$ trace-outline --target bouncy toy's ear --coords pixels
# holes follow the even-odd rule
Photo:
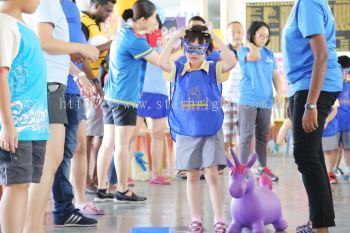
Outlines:
[[[235,154],[233,147],[231,149],[231,153],[235,163],[236,167],[237,167],[242,164],[240,162],[238,159]]]
[[[226,159],[228,167],[232,170],[234,167],[230,160],[227,158]]]
[[[252,157],[247,164],[247,167],[250,168],[253,166],[257,159],[258,156],[255,152],[255,155],[254,153]]]

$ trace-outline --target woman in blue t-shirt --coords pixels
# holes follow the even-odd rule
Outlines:
[[[147,0],[138,0],[131,9],[124,10],[123,19],[127,22],[116,35],[111,46],[108,78],[104,87],[105,97],[105,103],[103,104],[104,120],[104,138],[98,156],[98,167],[97,171],[98,179],[98,189],[95,200],[100,201],[113,200],[114,195],[106,193],[106,177],[109,163],[115,147],[114,159],[117,172],[118,182],[117,190],[114,201],[119,202],[141,202],[146,200],[146,197],[141,197],[128,190],[127,182],[129,157],[131,153],[131,146],[135,136],[136,128],[137,110],[140,100],[146,68],[146,63],[156,64],[159,56],[150,46],[145,39],[145,35],[155,29],[157,25],[156,13],[156,8],[154,4]]]
[[[296,0],[286,24],[282,39],[284,70],[289,83],[289,111],[293,126],[294,150],[294,158],[299,170],[302,174],[304,184],[307,192],[309,202],[310,222],[304,226],[297,228],[297,232],[308,232],[327,233],[329,227],[335,226],[333,201],[322,149],[322,137],[325,121],[330,110],[342,89],[342,74],[337,59],[336,50],[335,25],[334,18],[326,0]]]
[[[247,45],[238,50],[238,58],[241,70],[242,77],[240,81],[239,88],[240,93],[238,114],[239,130],[240,139],[239,140],[238,152],[242,163],[247,163],[249,157],[251,142],[255,131],[255,149],[259,157],[259,166],[258,171],[260,175],[263,174],[270,176],[273,181],[277,181],[278,177],[267,167],[267,136],[269,131],[271,115],[271,110],[273,103],[273,85],[277,92],[276,101],[281,102],[281,83],[277,66],[273,52],[265,47],[269,44],[270,38],[270,31],[269,27],[265,22],[255,21],[250,26],[247,33]]]

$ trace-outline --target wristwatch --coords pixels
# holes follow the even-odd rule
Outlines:
[[[77,80],[85,76],[86,76],[84,72],[82,72],[78,73],[78,74],[73,76],[73,79],[76,83],[77,81]]]
[[[317,105],[315,104],[306,103],[305,105],[305,109],[311,110],[312,109],[316,109],[317,107]]]

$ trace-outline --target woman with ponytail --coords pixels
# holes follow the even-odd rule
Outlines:
[[[158,25],[156,8],[154,4],[147,0],[137,0],[131,9],[125,10],[122,16],[126,23],[117,34],[112,43],[110,53],[110,70],[107,81],[104,88],[105,96],[105,102],[102,107],[104,112],[104,136],[97,163],[98,189],[95,200],[101,202],[109,201],[122,202],[142,202],[146,200],[146,197],[140,197],[128,189],[127,181],[129,156],[132,154],[131,146],[134,139],[136,130],[137,108],[140,101],[147,61],[152,64],[157,64],[159,56],[150,46],[145,39],[145,35],[153,31]],[[117,172],[118,182],[117,191],[115,195],[106,192],[106,177],[109,164],[112,156],[114,150],[114,160]]]

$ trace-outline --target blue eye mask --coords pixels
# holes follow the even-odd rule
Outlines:
[[[202,55],[206,53],[208,49],[209,45],[208,43],[204,43],[199,45],[194,45],[190,43],[186,42],[183,43],[183,44],[185,52],[191,54]]]

